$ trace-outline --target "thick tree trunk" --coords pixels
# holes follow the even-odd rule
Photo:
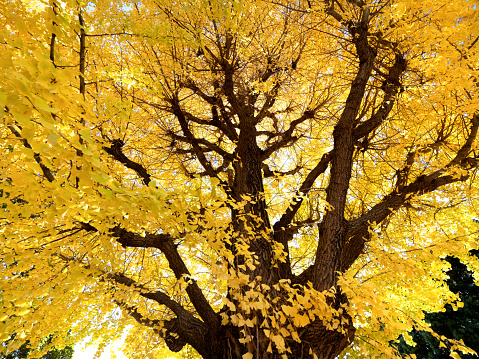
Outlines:
[[[249,352],[252,353],[254,358],[267,359],[271,359],[282,358],[285,353],[288,358],[294,359],[301,358],[307,359],[314,358],[313,352],[318,359],[334,359],[347,347],[351,344],[354,338],[355,330],[350,316],[346,314],[341,317],[346,323],[337,330],[327,330],[321,321],[317,320],[298,331],[301,342],[293,341],[290,336],[287,345],[290,351],[283,353],[278,353],[273,346],[271,352],[267,351],[269,340],[265,338],[262,330],[255,327],[250,329],[256,334],[255,339],[248,344],[242,344],[240,339],[245,338],[241,333],[242,328],[231,325],[221,326],[217,333],[211,333],[210,337],[204,341],[204,346],[201,348],[196,348],[202,355],[206,359],[242,359],[243,355]],[[332,306],[338,308],[346,300],[345,296],[338,296]]]
[[[231,189],[238,203],[245,199],[244,204],[238,208],[232,210],[232,225],[237,237],[230,247],[237,260],[229,267],[248,275],[251,282],[256,281],[269,286],[268,295],[272,302],[278,298],[278,303],[288,303],[284,292],[272,288],[282,280],[291,278],[293,283],[302,286],[313,280],[312,271],[306,272],[308,277],[293,279],[288,256],[286,265],[280,266],[273,257],[273,242],[279,236],[273,236],[265,204],[260,154],[261,150],[257,145],[254,125],[242,128],[233,164],[235,173]],[[285,353],[288,358],[314,358],[313,353],[320,359],[333,359],[353,341],[355,330],[351,317],[345,312],[337,318],[342,324],[335,330],[327,330],[321,320],[317,319],[305,327],[297,328],[300,342],[293,340],[291,336],[284,338],[289,351],[280,353],[265,334],[263,327],[258,326],[266,319],[263,312],[253,310],[246,315],[243,311],[243,316],[252,319],[256,317],[256,326],[252,327],[230,325],[222,325],[217,332],[210,332],[210,337],[204,342],[205,346],[199,350],[205,359],[242,359],[243,355],[249,352],[253,354],[254,358],[263,359],[281,358]],[[238,248],[247,243],[249,250],[255,256],[254,269],[246,266],[239,270],[246,260]],[[328,303],[334,311],[348,304],[347,298],[337,286],[337,295]],[[235,299],[235,295],[229,295],[228,299],[238,308],[242,308],[241,299]],[[225,307],[223,311],[230,316],[236,314]],[[254,339],[244,344],[244,339],[248,334]],[[293,235],[283,235],[286,244]],[[234,288],[233,291],[237,293],[242,288]],[[336,279],[330,283],[335,286]]]

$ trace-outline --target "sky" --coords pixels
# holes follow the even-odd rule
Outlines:
[[[88,345],[86,341],[75,345],[73,357],[72,359],[93,359],[97,350],[97,346],[93,345]],[[112,359],[112,353],[116,353],[115,354],[116,359],[129,359],[119,350],[123,342],[122,340],[118,340],[105,348],[99,359]]]

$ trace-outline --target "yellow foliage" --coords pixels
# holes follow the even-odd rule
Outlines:
[[[354,339],[354,345],[338,350],[346,357],[394,357],[388,344],[413,326],[429,330],[422,311],[440,311],[447,303],[458,309],[463,305],[445,285],[446,255],[456,254],[477,272],[479,264],[466,254],[477,245],[477,187],[479,108],[479,22],[477,1],[396,0],[392,1],[202,1],[173,3],[168,0],[119,2],[99,0],[95,2],[0,0],[0,223],[0,333],[0,342],[17,333],[7,350],[15,350],[25,338],[35,343],[55,331],[54,344],[68,345],[90,336],[103,347],[128,332],[124,351],[140,356],[164,357],[170,347],[178,358],[198,356],[226,328],[242,359],[255,359],[258,352],[293,358],[300,342],[305,356],[317,357],[324,343],[309,343],[315,329]],[[192,340],[185,324],[207,331],[209,340]],[[454,350],[468,351],[460,344]]]

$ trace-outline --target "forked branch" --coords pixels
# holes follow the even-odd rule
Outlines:
[[[152,291],[147,288],[143,285],[137,282],[121,273],[109,273],[105,275],[106,279],[115,283],[125,285],[133,289],[139,289],[140,296],[154,301],[161,305],[163,305],[170,309],[178,318],[182,318],[186,320],[193,320],[194,316],[184,308],[177,302],[171,299],[168,295],[161,291]]]
[[[201,332],[188,330],[192,328],[192,323],[199,325],[194,321],[200,321],[193,317],[192,322],[186,321],[179,318],[174,318],[162,321],[148,318],[141,314],[136,307],[117,300],[113,301],[121,308],[127,312],[135,321],[142,325],[153,329],[155,333],[164,339],[169,349],[174,352],[179,352],[187,343],[191,344],[194,348],[200,352],[203,340],[205,334]],[[197,327],[200,328],[201,324]],[[198,329],[195,326],[194,329]]]
[[[174,272],[176,279],[185,279],[188,283],[186,291],[193,305],[202,319],[211,329],[215,330],[219,327],[220,321],[218,316],[212,308],[195,280],[191,278],[191,274],[185,264],[179,253],[173,237],[167,234],[156,234],[146,233],[144,237],[138,234],[128,231],[118,226],[111,230],[110,235],[117,238],[118,243],[125,247],[156,248],[160,250],[165,256],[169,264],[170,269]],[[91,231],[97,231],[95,227],[87,223],[81,223],[84,230]]]
[[[476,112],[472,117],[471,122],[471,129],[467,139],[454,158],[446,165],[442,168],[433,172],[428,175],[419,176],[415,181],[408,185],[402,185],[384,197],[383,200],[371,208],[368,212],[356,219],[348,222],[346,236],[349,240],[342,253],[341,263],[341,270],[346,270],[361,253],[364,247],[365,240],[368,236],[368,230],[371,223],[380,223],[390,215],[406,204],[409,199],[414,195],[423,195],[434,191],[443,186],[454,183],[466,181],[470,176],[468,173],[446,174],[452,167],[457,167],[466,162],[475,166],[468,166],[467,170],[474,170],[478,165],[477,161],[466,161],[476,138],[479,127],[479,116]]]
[[[354,128],[352,136],[355,142],[372,132],[383,123],[387,118],[392,109],[401,85],[399,79],[406,69],[407,63],[402,54],[396,53],[395,62],[383,82],[384,95],[382,103],[379,109],[367,120]],[[301,206],[304,197],[308,194],[316,179],[325,172],[333,156],[334,150],[324,154],[315,167],[310,172],[298,190],[290,205],[279,221],[275,225],[275,230],[282,228],[287,228],[291,223],[295,215]]]

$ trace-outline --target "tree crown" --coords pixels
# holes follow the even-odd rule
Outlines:
[[[434,1],[220,1],[176,2],[164,1],[28,2],[1,1],[0,108],[3,155],[0,160],[2,210],[1,331],[36,345],[54,330],[52,345],[63,345],[68,331],[72,342],[90,335],[101,342],[111,341],[130,328],[125,348],[139,355],[160,355],[167,348],[175,353],[188,344],[205,358],[334,357],[340,353],[394,356],[387,343],[412,326],[429,330],[422,311],[436,311],[448,304],[459,306],[458,297],[445,286],[442,257],[452,252],[463,258],[475,246],[477,185],[474,181],[477,166],[478,96],[477,90],[478,38],[477,3],[469,0],[438,4]],[[458,341],[450,341],[451,350],[468,350]],[[12,341],[7,350],[15,350],[22,342]]]

